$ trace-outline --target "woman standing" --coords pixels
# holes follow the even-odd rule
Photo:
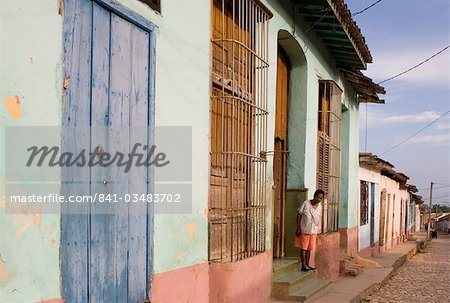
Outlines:
[[[322,212],[322,207],[321,203],[324,197],[324,191],[318,188],[315,192],[312,200],[307,200],[302,203],[298,209],[296,236],[294,240],[294,246],[300,249],[300,258],[302,265],[301,271],[310,271],[316,269],[309,265],[311,251],[315,249],[316,245],[316,240]]]

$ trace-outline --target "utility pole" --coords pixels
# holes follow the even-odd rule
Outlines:
[[[431,220],[432,202],[432,198],[433,182],[431,182],[430,189],[430,193],[429,210],[429,214],[428,225],[427,240],[430,240],[431,226]]]

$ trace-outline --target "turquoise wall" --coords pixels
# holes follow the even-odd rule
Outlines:
[[[60,116],[62,83],[61,76],[62,17],[58,13],[57,0],[43,0],[37,1],[17,0],[15,1],[2,1],[0,20],[0,133],[2,145],[5,141],[4,134],[5,126],[60,125]],[[0,258],[0,302],[21,303],[36,302],[60,297],[59,278],[59,241],[60,235],[59,214],[6,214],[5,204],[4,171],[5,163],[4,146],[0,147]],[[16,95],[19,99],[10,99]]]
[[[357,180],[358,168],[358,147],[353,144],[358,143],[358,105],[355,100],[355,95],[352,89],[337,70],[334,60],[317,35],[313,31],[305,34],[310,24],[303,21],[302,17],[297,14],[294,21],[292,13],[292,4],[287,1],[267,1],[267,6],[275,14],[270,21],[269,52],[270,59],[269,88],[269,111],[273,114],[275,107],[277,42],[279,34],[283,40],[279,42],[287,52],[293,66],[292,72],[295,81],[290,80],[289,99],[289,115],[288,142],[290,153],[288,164],[288,189],[304,188],[315,189],[316,185],[317,116],[318,108],[318,88],[319,80],[333,80],[344,92],[342,98],[343,104],[348,106],[350,113],[348,117],[348,131],[343,133],[342,141],[347,134],[352,143],[351,150],[343,150],[343,154],[347,152],[355,153],[351,158],[347,159],[347,167],[343,167],[343,176],[349,175],[353,180]],[[268,128],[269,150],[273,150],[273,144],[272,140],[274,129],[274,117],[270,114]],[[298,52],[296,56],[288,52],[295,48]],[[269,172],[272,168],[272,163],[269,163]]]
[[[210,0],[204,0],[194,1],[186,0],[180,1],[162,1],[163,18],[160,23],[156,40],[156,107],[155,112],[156,126],[192,126],[192,194],[193,208],[191,213],[186,215],[171,214],[156,214],[154,222],[154,272],[157,273],[176,269],[208,261],[208,226],[207,222],[209,175],[209,128],[210,46]]]
[[[348,89],[347,95],[344,99],[344,104],[347,110],[343,112],[342,131],[342,150],[341,159],[342,163],[341,196],[341,202],[339,208],[339,228],[349,228],[357,226],[358,222],[359,194],[359,123],[358,119],[359,115],[359,104],[352,98],[346,97],[351,94],[352,89]]]
[[[154,273],[161,272],[205,262],[208,258],[208,233],[207,220],[209,172],[209,125],[210,45],[210,0],[193,1],[187,0],[162,2],[162,16],[136,0],[118,0],[124,5],[153,22],[157,26],[156,49],[156,125],[191,125],[193,134],[193,156],[192,187],[193,209],[190,215],[155,215],[154,242]],[[274,117],[276,86],[276,67],[277,39],[281,29],[293,35],[298,49],[305,53],[300,64],[294,66],[290,92],[297,103],[291,108],[294,112],[289,124],[289,137],[292,142],[290,162],[288,172],[288,187],[315,189],[318,94],[318,83],[319,79],[334,80],[344,91],[343,99],[348,108],[348,118],[344,119],[343,146],[343,178],[340,226],[356,226],[356,217],[347,209],[356,209],[357,197],[357,187],[351,183],[358,178],[358,107],[348,86],[336,70],[333,59],[314,33],[304,34],[309,25],[297,18],[297,26],[293,27],[292,9],[289,2],[282,4],[278,1],[270,0],[265,3],[275,13],[270,22],[269,47],[269,91],[268,150],[273,150]],[[3,131],[5,125],[58,125],[60,121],[62,78],[61,72],[62,36],[62,17],[58,13],[58,0],[42,0],[38,2],[18,0],[2,2],[0,46],[2,50],[0,65],[0,90],[2,102],[0,108],[1,138],[4,143]],[[0,225],[2,236],[0,240],[0,297],[9,302],[35,302],[59,297],[59,215],[5,215],[4,198],[0,202]],[[267,221],[266,247],[271,247],[271,221],[270,208],[272,204],[272,158],[268,158]],[[7,109],[4,100],[15,95],[20,97],[21,118],[13,118]],[[4,168],[5,161],[4,154],[0,154],[0,169]],[[0,181],[4,182],[4,171],[0,171]],[[0,196],[4,197],[4,190],[2,186]]]
[[[269,0],[265,2],[274,15],[270,21],[269,50],[270,62],[269,83],[269,101],[268,150],[273,150],[273,134],[275,125],[274,116],[276,93],[276,85],[277,41],[288,54],[292,66],[289,94],[288,145],[289,153],[287,172],[287,189],[296,190],[309,189],[309,198],[316,188],[316,170],[318,99],[319,80],[332,80],[343,90],[342,99],[343,106],[348,110],[344,111],[342,124],[341,185],[341,195],[339,219],[339,227],[352,227],[357,226],[358,219],[359,163],[359,105],[356,100],[356,95],[353,89],[337,70],[334,60],[313,30],[305,34],[311,24],[303,21],[303,17],[297,14],[294,19],[292,12],[292,3],[288,1],[281,1]],[[296,208],[291,207],[295,201],[286,201],[291,212]],[[268,171],[272,172],[272,158],[269,158]],[[291,54],[293,49],[297,49],[297,54]],[[268,181],[273,184],[272,175]],[[290,245],[289,238],[286,244]],[[266,202],[271,205],[272,201]],[[272,231],[272,226],[268,230]]]

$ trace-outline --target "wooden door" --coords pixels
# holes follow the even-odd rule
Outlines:
[[[103,1],[79,0],[64,0],[64,44],[66,88],[64,95],[62,123],[63,127],[63,149],[71,151],[81,147],[110,153],[121,152],[126,155],[131,151],[134,143],[151,146],[153,127],[152,109],[154,58],[153,26],[142,22],[139,17],[108,0]],[[61,245],[62,295],[65,302],[143,302],[148,299],[152,270],[152,210],[149,204],[143,203],[138,207],[119,201],[128,194],[151,194],[152,175],[148,168],[144,166],[125,172],[123,167],[112,165],[107,167],[97,166],[79,168],[69,167],[62,170],[63,183],[60,190],[65,194],[97,196],[96,200],[75,211],[71,205],[64,205],[64,213],[61,217]],[[100,203],[100,193],[104,198],[117,199],[113,207]]]
[[[232,261],[241,259],[250,252],[249,246],[252,240],[248,232],[251,227],[247,225],[250,217],[249,207],[251,203],[253,180],[253,161],[251,156],[254,152],[255,114],[255,102],[254,85],[251,80],[255,63],[248,51],[243,51],[241,42],[250,48],[253,47],[248,26],[236,7],[233,9],[232,1],[213,0],[212,5],[211,16],[212,22],[211,27],[212,41],[212,92],[210,100],[211,165],[210,173],[209,210],[209,260]]]
[[[404,201],[402,197],[400,200],[400,214],[399,231],[399,237],[401,242],[403,239],[404,229],[403,225],[405,213],[404,212]]]
[[[386,190],[382,190],[380,198],[380,209],[379,228],[379,245],[382,246],[383,246],[385,242],[385,238],[384,236],[385,234],[384,229],[385,231],[386,211]]]
[[[275,123],[274,154],[273,168],[274,178],[274,208],[273,251],[274,257],[282,257],[284,254],[285,232],[285,211],[286,189],[286,178],[287,134],[288,110],[288,89],[290,66],[287,56],[279,45],[278,47],[277,68],[276,102]]]
[[[389,228],[390,222],[392,218],[390,214],[391,204],[391,194],[387,194],[387,203],[386,220],[385,235],[384,239],[385,243],[387,243],[389,239],[389,233],[390,235]]]
[[[376,188],[374,183],[371,183],[370,190],[370,243],[371,247],[374,247],[375,243],[375,196],[375,188]]]
[[[392,205],[392,223],[391,240],[391,247],[395,246],[394,245],[394,238],[395,232],[394,234],[395,228],[395,208],[396,210],[395,204],[396,196],[397,195],[393,194]]]

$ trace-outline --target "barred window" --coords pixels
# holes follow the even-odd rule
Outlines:
[[[265,227],[267,163],[265,156],[267,148],[267,113],[268,53],[268,21],[271,15],[257,0],[212,0],[212,65],[210,106],[211,124],[209,212],[208,211],[209,231],[209,260],[216,262],[229,262],[243,259],[265,251],[266,225]]]
[[[338,214],[340,194],[340,177],[341,169],[340,165],[341,149],[340,145],[342,108],[341,97],[342,92],[338,86],[332,81],[319,81],[319,100],[318,123],[317,160],[317,164],[316,185],[325,191],[325,196],[323,204],[323,208],[321,230],[322,233],[337,231],[338,227]]]
[[[368,224],[369,220],[369,189],[368,182],[360,180],[360,226]]]

